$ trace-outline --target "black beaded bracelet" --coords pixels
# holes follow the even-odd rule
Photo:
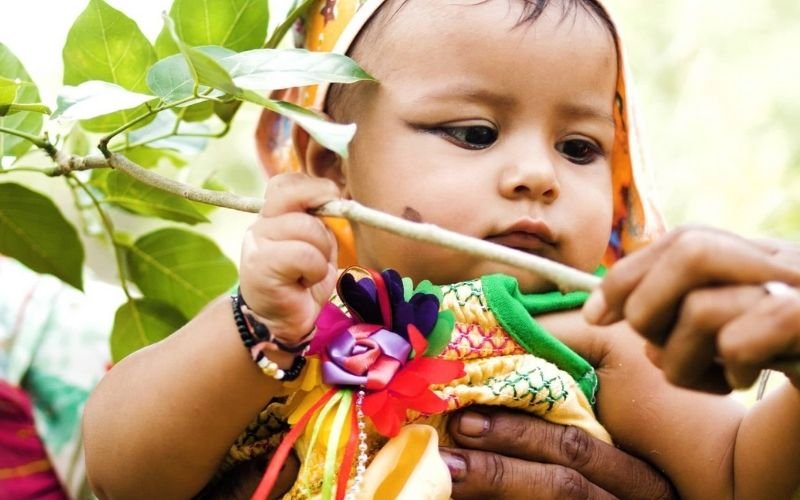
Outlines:
[[[306,364],[306,359],[304,355],[310,343],[310,333],[300,344],[288,346],[276,340],[267,327],[255,317],[254,313],[250,312],[239,291],[236,295],[231,296],[232,311],[238,333],[245,347],[250,353],[254,361],[262,370],[265,374],[284,382],[292,381],[298,378]],[[266,351],[283,351],[297,354],[294,358],[291,366],[285,370],[281,369],[276,363],[267,357]]]

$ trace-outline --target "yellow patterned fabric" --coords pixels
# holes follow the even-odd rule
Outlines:
[[[453,312],[456,320],[449,343],[439,358],[464,360],[465,376],[443,386],[433,386],[434,392],[447,402],[449,412],[476,404],[498,406],[522,410],[556,423],[576,426],[607,442],[611,442],[610,436],[595,418],[590,402],[573,377],[551,362],[526,352],[501,326],[488,304],[479,279],[453,285],[442,286],[441,308]],[[274,450],[288,426],[328,389],[322,382],[317,364],[312,362],[301,378],[287,385],[287,391],[295,391],[283,400],[270,404],[231,448],[228,463],[252,458]],[[319,415],[326,425],[316,426],[316,416],[307,426],[294,448],[303,463],[297,482],[284,498],[318,498],[322,484],[324,463],[331,440],[336,434],[332,421],[337,409],[334,403]],[[408,424],[428,424],[434,431],[439,445],[453,445],[446,431],[447,415],[425,416],[409,412],[406,419]],[[386,440],[368,426],[367,430],[370,459],[386,445]],[[430,433],[418,432],[400,438],[414,442],[418,439],[430,440]],[[343,449],[350,432],[346,430],[341,432],[338,447]],[[368,477],[384,477],[372,470],[368,468]],[[423,467],[437,467],[428,457]],[[383,459],[382,464],[392,463],[392,459]]]

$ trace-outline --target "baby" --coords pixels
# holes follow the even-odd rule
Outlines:
[[[604,329],[587,326],[576,311],[542,315],[580,306],[584,296],[561,296],[553,283],[521,271],[354,224],[351,231],[357,263],[366,269],[339,273],[336,243],[325,225],[306,211],[340,197],[351,198],[371,207],[542,256],[593,273],[657,234],[661,227],[638,183],[636,135],[616,31],[604,9],[593,0],[513,0],[463,1],[404,0],[329,1],[312,6],[309,34],[356,59],[377,81],[319,90],[306,96],[337,120],[359,125],[347,159],[334,155],[298,129],[292,140],[303,173],[277,175],[270,179],[262,212],[245,237],[240,271],[241,295],[232,301],[222,298],[172,337],[123,361],[110,372],[88,405],[85,427],[89,472],[100,497],[126,491],[159,491],[164,497],[192,494],[210,479],[233,442],[232,459],[246,459],[279,445],[259,494],[266,493],[294,439],[304,467],[287,497],[449,497],[449,479],[434,451],[444,411],[475,403],[515,406],[605,437],[663,469],[686,498],[787,497],[797,485],[796,457],[800,451],[800,395],[794,387],[746,412],[730,399],[671,388],[643,354],[643,342],[622,323]],[[386,355],[364,369],[348,359],[370,352]],[[333,30],[338,25],[342,34],[334,41],[314,31],[315,26]],[[134,402],[123,397],[143,384],[151,390]],[[278,396],[244,435],[237,437],[256,413]],[[337,304],[349,314],[327,304],[338,279]],[[249,360],[239,335],[265,373]],[[592,364],[596,366],[601,388],[596,392]],[[596,396],[600,428],[590,405]],[[300,354],[312,336],[311,352]]]

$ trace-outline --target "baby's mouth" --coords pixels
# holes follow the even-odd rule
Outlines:
[[[529,253],[539,254],[547,250],[552,249],[554,243],[537,234],[523,231],[513,231],[491,236],[484,239],[490,242],[508,247]]]

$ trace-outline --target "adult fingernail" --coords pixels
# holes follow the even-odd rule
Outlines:
[[[454,482],[461,482],[466,476],[466,470],[467,472],[466,462],[463,456],[451,452],[446,450],[440,449],[440,456],[447,466],[452,480]]]
[[[479,437],[486,433],[489,429],[489,421],[487,417],[479,413],[471,411],[467,411],[460,416],[459,421],[458,429],[461,434],[471,437]]]
[[[582,310],[584,317],[588,323],[597,325],[604,324],[603,320],[608,316],[608,310],[604,295],[599,289],[593,292],[585,303]]]

